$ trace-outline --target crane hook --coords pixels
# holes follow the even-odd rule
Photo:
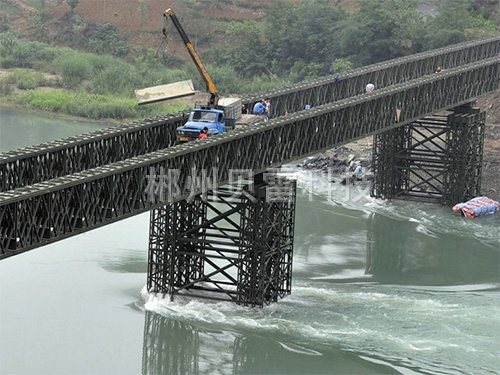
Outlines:
[[[164,35],[166,39],[168,35],[167,22],[168,22],[167,15],[166,13],[163,14],[165,23],[163,28],[162,31],[163,35]]]

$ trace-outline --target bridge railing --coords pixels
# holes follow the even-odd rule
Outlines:
[[[442,48],[402,57],[358,68],[343,74],[335,74],[313,80],[290,87],[253,95],[244,100],[244,104],[251,105],[261,99],[268,97],[272,99],[271,112],[272,117],[282,116],[286,112],[290,113],[303,110],[306,104],[317,106],[365,93],[365,88],[368,83],[374,84],[377,90],[391,85],[398,84],[426,75],[434,73],[438,67],[448,69],[500,55],[500,36],[496,36],[478,40],[465,42]]]
[[[169,147],[174,145],[176,140],[175,133],[176,128],[183,125],[187,118],[186,112],[144,120],[138,123],[116,126],[80,135],[0,154],[0,192],[9,190],[39,182],[97,167]]]
[[[9,190],[77,172],[120,161],[132,157],[171,147],[175,141],[175,129],[183,123],[183,114],[178,114],[141,123],[109,128],[79,136],[0,154],[0,192]],[[373,82],[378,89],[407,81],[432,72],[439,66],[450,68],[494,56],[500,53],[500,36],[491,38],[463,43],[415,55],[400,58],[354,70],[339,77],[331,76],[300,84],[284,89],[263,93],[246,98],[244,102],[248,105],[263,97],[270,97],[272,101],[271,112],[284,115],[285,109],[290,113],[302,110],[307,103],[314,107],[364,93],[366,82]]]
[[[230,178],[231,170],[249,170],[257,172],[363,137],[400,126],[436,112],[463,104],[498,89],[500,84],[500,58],[496,57],[376,91],[293,114],[243,129],[140,156],[109,165],[6,192],[0,194],[0,258],[11,256],[32,248],[89,230],[160,206],[166,202],[183,199],[190,195],[202,192],[203,188],[192,182],[203,180],[203,171],[214,171],[213,186],[226,183]],[[175,194],[165,197],[158,193],[166,182],[163,177],[167,171],[175,171]]]

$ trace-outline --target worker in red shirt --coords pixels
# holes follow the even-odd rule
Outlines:
[[[205,126],[199,136],[199,139],[204,139],[208,137],[208,128],[206,127]]]

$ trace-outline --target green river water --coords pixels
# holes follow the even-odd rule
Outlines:
[[[306,174],[290,166],[285,171],[298,179],[298,190],[292,294],[276,304],[263,308],[245,308],[234,304],[178,297],[172,302],[145,293],[149,215],[144,214],[10,258],[0,261],[0,374],[405,374],[500,374],[500,215],[484,217],[473,220],[452,216],[449,208],[402,202],[391,203],[370,199],[366,191],[358,188],[347,193],[343,187],[328,184],[322,176]],[[94,130],[102,126],[90,123],[56,120],[0,111],[0,152]]]

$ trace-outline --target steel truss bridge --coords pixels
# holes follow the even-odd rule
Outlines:
[[[171,115],[113,127],[77,136],[28,147],[0,154],[0,192],[6,191],[135,157],[174,146],[175,140],[174,130],[185,122],[187,112]],[[477,41],[464,43],[452,46],[384,62],[356,69],[344,74],[330,76],[287,88],[259,94],[243,99],[248,107],[261,98],[268,97],[272,99],[272,116],[278,117],[286,112],[291,113],[302,111],[307,103],[313,107],[363,94],[367,82],[373,82],[377,89],[403,83],[433,73],[437,66],[452,68],[497,56],[499,52],[500,36]]]
[[[429,129],[440,128],[442,121],[433,127],[422,119],[444,110],[463,106],[465,119],[454,123],[475,124],[485,120],[468,112],[466,104],[500,87],[500,36],[461,44],[361,68],[340,76],[334,75],[285,89],[273,91],[246,98],[244,102],[248,107],[262,97],[271,97],[274,117],[270,121],[203,140],[175,146],[175,129],[186,119],[184,113],[152,119],[0,154],[0,260],[140,213],[153,210],[150,238],[150,269],[148,273],[148,285],[156,291],[167,292],[188,288],[198,281],[212,281],[199,264],[199,258],[209,258],[199,246],[208,246],[198,238],[205,238],[211,223],[202,224],[195,218],[192,224],[203,234],[194,236],[188,227],[175,227],[174,243],[189,242],[191,247],[174,259],[165,257],[165,244],[158,247],[159,232],[168,237],[163,227],[175,216],[175,223],[183,222],[183,211],[198,215],[200,208],[193,205],[179,209],[173,204],[205,191],[207,187],[192,181],[206,181],[206,170],[212,173],[211,187],[214,191],[229,181],[231,170],[250,170],[256,174],[306,156],[370,135],[377,135],[375,168],[384,180],[375,183],[375,196],[421,195],[423,185],[432,185],[431,179],[422,174],[426,164],[421,157],[435,157],[444,152],[448,158],[437,167],[441,171],[446,170],[453,158],[445,150],[469,146],[458,143],[435,151],[432,145],[422,150],[422,142],[418,137],[412,141],[418,121]],[[281,275],[282,270],[291,268],[291,248],[288,240],[285,264],[274,255],[257,259],[231,260],[231,264],[247,264],[242,272],[247,278],[241,282],[229,276],[228,284],[248,285],[252,278],[277,280],[286,287],[262,283],[260,290],[272,300],[289,292],[289,280]],[[151,187],[165,171],[176,171],[176,191],[166,196]],[[267,302],[251,297],[257,290],[247,290],[242,294],[237,292],[233,300],[252,305]],[[256,247],[276,240],[277,233],[270,233],[252,236],[260,239]],[[262,272],[276,272],[272,275],[248,273],[252,262],[259,262]],[[167,267],[192,267],[193,281],[188,273],[166,271]],[[293,238],[293,219],[287,217],[287,238]],[[367,82],[373,82],[377,89],[371,93],[363,93]],[[214,288],[230,296],[233,291],[216,284]],[[443,185],[450,186],[457,176],[449,176]],[[289,212],[294,212],[293,201],[285,205]],[[391,159],[390,168],[384,168],[382,161]],[[230,205],[225,219],[232,213],[235,206]],[[172,204],[173,211],[164,210],[165,204]],[[445,67],[445,71],[434,73],[437,66]],[[225,238],[238,242],[234,233]],[[469,162],[452,165],[456,170]],[[218,191],[219,204],[225,195]],[[183,285],[174,278],[186,278]],[[455,131],[465,138],[468,132]],[[302,110],[307,103],[312,110]],[[223,257],[219,248],[216,257]],[[477,175],[479,169],[469,168]],[[412,172],[419,180],[411,179]],[[479,141],[472,146],[477,150]],[[251,228],[242,224],[238,228]],[[436,134],[427,137],[432,141]]]

